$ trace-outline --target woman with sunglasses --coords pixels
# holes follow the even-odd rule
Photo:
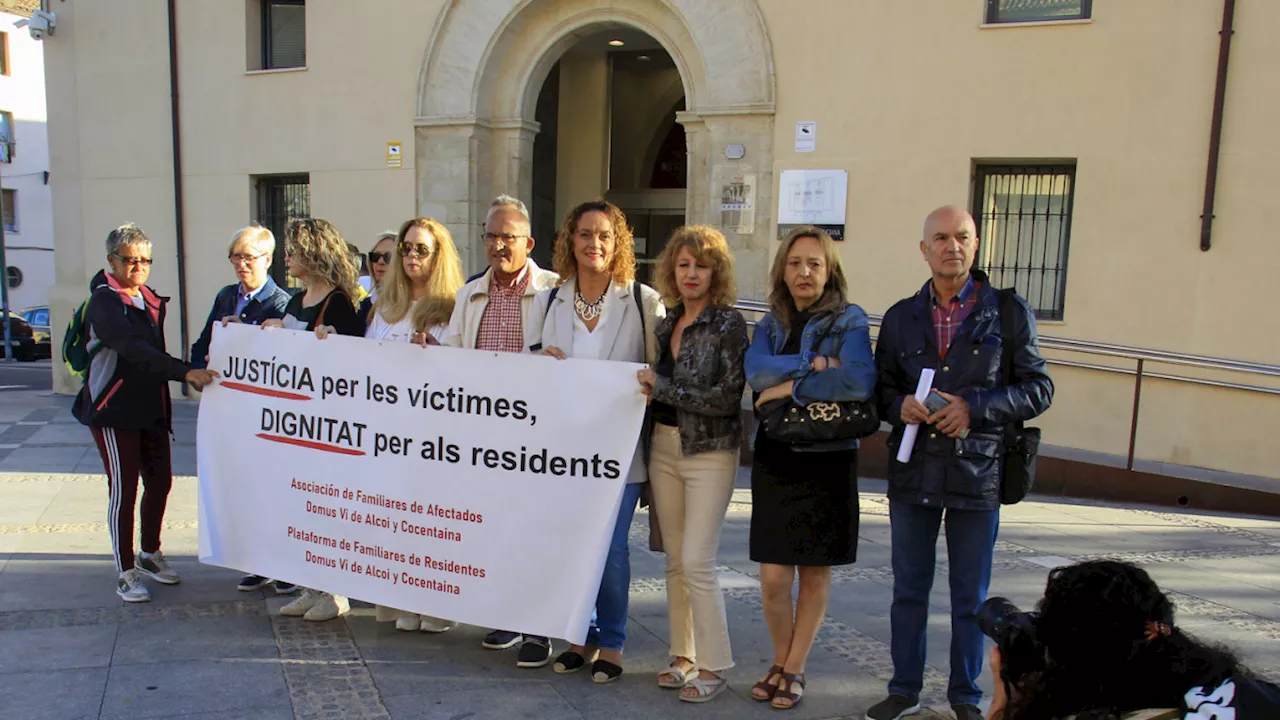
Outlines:
[[[368,254],[368,264],[372,286],[368,288],[372,301],[376,302],[378,294],[378,288],[391,267],[395,247],[398,241],[398,237],[396,233],[388,231],[380,234],[375,244]]]
[[[393,260],[378,286],[379,292],[372,311],[365,337],[370,340],[440,344],[447,331],[457,292],[463,285],[461,262],[449,231],[433,218],[419,217],[404,222],[395,238]],[[375,618],[381,622],[395,621],[397,630],[408,632],[445,632],[456,626],[455,622],[377,605]],[[316,336],[322,339],[332,332],[331,328],[322,325],[315,328]]]
[[[287,224],[285,252],[289,275],[302,283],[306,290],[293,296],[286,309],[284,318],[263,321],[262,327],[281,327],[294,330],[314,331],[318,326],[325,326],[329,332],[345,335],[363,336],[366,325],[357,313],[358,294],[358,268],[348,249],[347,244],[333,224],[321,219],[294,219]],[[309,621],[326,621],[347,613],[350,608],[348,598],[305,588],[301,595],[281,609],[281,615],[300,616]]]

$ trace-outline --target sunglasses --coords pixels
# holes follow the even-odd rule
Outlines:
[[[371,264],[384,263],[389,263],[392,257],[392,253],[388,251],[389,252],[369,252],[368,257]]]
[[[120,262],[130,267],[140,266],[147,267],[152,265],[153,259],[145,257],[129,257],[113,254],[114,257]]]
[[[428,257],[431,253],[432,249],[427,243],[410,243],[407,241],[402,241],[396,246],[399,254],[406,257],[413,253],[420,257]]]

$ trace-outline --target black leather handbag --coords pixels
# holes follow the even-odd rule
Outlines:
[[[1025,427],[1021,421],[1003,426],[1004,452],[1000,492],[1002,504],[1016,504],[1025,498],[1034,483],[1036,462],[1041,436],[1041,429]],[[1000,316],[1002,339],[1002,373],[1005,384],[1011,384],[1013,379],[1013,354],[1015,350],[1011,345],[1014,334],[1013,316],[1021,310],[1015,300],[1015,291],[1010,289],[1000,291]]]
[[[760,415],[766,435],[774,440],[790,443],[812,443],[863,438],[872,435],[880,429],[878,414],[872,401],[815,402],[803,407],[790,398],[781,398],[764,404],[760,409]]]

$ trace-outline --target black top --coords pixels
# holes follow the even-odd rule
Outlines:
[[[332,326],[338,335],[358,336],[363,337],[365,330],[365,323],[360,317],[348,296],[340,288],[335,288],[320,302],[308,307],[303,307],[303,297],[306,293],[299,293],[291,298],[286,308],[285,314],[292,317],[298,324],[304,324],[307,331],[313,331],[321,318],[324,325]],[[322,319],[320,315],[323,308],[324,314]],[[286,321],[286,328],[291,324]]]
[[[652,420],[656,423],[678,428],[678,420],[676,408],[672,405],[658,401],[653,401],[650,408]],[[669,344],[663,346],[663,351],[654,369],[656,374],[670,381],[674,374],[674,359]]]
[[[792,316],[792,321],[786,341],[780,354],[786,355],[793,354],[799,354],[803,332],[807,324],[813,317],[813,312],[809,311],[797,312]]]

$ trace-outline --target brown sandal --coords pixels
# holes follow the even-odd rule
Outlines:
[[[753,700],[760,702],[768,702],[773,699],[778,690],[779,686],[771,682],[775,676],[781,676],[783,673],[783,667],[779,665],[772,665],[765,678],[757,683],[753,686],[750,694]],[[765,697],[761,697],[756,694],[756,689],[765,694]]]
[[[774,709],[787,710],[795,708],[803,698],[803,694],[794,692],[794,688],[798,685],[803,692],[805,685],[805,678],[803,673],[793,674],[782,672],[782,682],[778,686],[771,704]],[[778,700],[784,700],[790,703],[782,706],[778,704]]]

